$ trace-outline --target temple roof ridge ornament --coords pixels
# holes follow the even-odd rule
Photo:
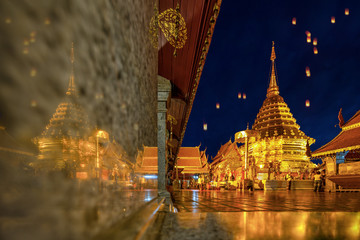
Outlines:
[[[277,95],[279,95],[279,88],[277,84],[277,78],[275,65],[275,61],[276,57],[275,51],[274,40],[272,43],[272,50],[270,59],[271,61],[271,66],[270,81],[269,86],[267,90],[267,97],[271,97]]]

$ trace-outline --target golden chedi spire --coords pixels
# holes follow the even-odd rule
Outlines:
[[[271,66],[270,81],[269,86],[267,90],[267,97],[276,96],[274,95],[279,95],[279,88],[277,84],[277,79],[275,67],[275,61],[276,57],[275,50],[274,41],[272,42],[272,46],[271,59],[270,57],[271,62]]]
[[[274,41],[272,45],[271,59],[271,64],[270,83],[267,92],[266,98],[263,104],[258,113],[253,126],[252,129],[259,131],[261,137],[274,137],[281,136],[301,138],[309,138],[300,130],[300,127],[297,123],[284,99],[279,95],[279,88],[277,84],[276,70],[275,65],[275,61],[276,57],[275,52]]]
[[[74,53],[74,43],[72,43],[71,54],[71,60],[72,68],[70,77],[69,82],[68,91],[67,89],[66,95],[76,95],[76,92],[74,80],[74,60],[75,62]]]
[[[289,171],[292,169],[306,169],[309,163],[309,158],[306,153],[307,149],[307,144],[311,145],[315,140],[307,136],[300,129],[288,106],[279,94],[279,88],[277,84],[277,80],[275,64],[276,57],[274,43],[273,41],[271,56],[270,58],[271,64],[270,81],[266,97],[261,107],[253,125],[252,129],[258,132],[258,137],[254,143],[251,142],[252,154],[258,164],[270,163],[272,162],[280,168],[280,171]]]
[[[74,80],[74,45],[72,42],[71,55],[70,59],[71,61],[72,67],[70,76],[68,89],[67,89],[65,98],[58,106],[49,123],[42,134],[42,136],[48,136],[56,137],[65,136],[78,137],[85,136],[89,131],[89,124],[88,117],[83,108],[77,102],[78,97],[76,93],[76,88]]]

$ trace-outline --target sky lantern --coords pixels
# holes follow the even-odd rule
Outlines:
[[[307,39],[307,43],[311,43],[311,37],[308,36]]]
[[[311,37],[311,33],[309,31],[305,31],[305,34],[308,36],[306,37]]]
[[[238,95],[238,99],[241,99],[242,97],[242,95],[239,91]]]
[[[349,9],[347,7],[345,10],[345,15],[349,15]]]
[[[216,103],[216,109],[220,109],[220,104],[218,103]]]
[[[310,71],[310,69],[307,65],[306,70],[306,76],[309,77],[311,76]]]
[[[203,130],[206,131],[207,131],[207,123],[204,123],[203,126]]]
[[[246,95],[247,94],[243,93],[243,99],[246,99]]]
[[[308,107],[310,107],[310,101],[308,100],[305,101],[305,106]]]
[[[35,77],[37,73],[37,70],[34,68],[32,68],[30,72],[30,76],[33,77]]]
[[[314,54],[318,54],[318,50],[317,47],[314,47],[313,52],[314,50]]]
[[[294,16],[292,19],[292,25],[296,25],[296,18]]]
[[[331,23],[334,24],[335,22],[335,17],[333,15],[331,18]]]
[[[32,107],[37,107],[37,101],[35,100],[31,100],[30,105]]]
[[[313,45],[316,46],[317,44],[317,38],[313,38]]]

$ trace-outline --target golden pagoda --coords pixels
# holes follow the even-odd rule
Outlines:
[[[295,171],[293,172],[302,171],[309,167],[310,160],[309,155],[309,146],[315,142],[315,139],[308,137],[300,129],[288,106],[279,94],[279,89],[277,81],[275,62],[276,57],[274,43],[273,41],[271,56],[271,66],[270,81],[266,97],[251,129],[256,132],[256,137],[249,141],[249,156],[255,166],[282,172]]]
[[[90,133],[88,119],[87,115],[81,106],[76,101],[78,96],[77,95],[74,80],[74,49],[72,45],[71,52],[71,57],[72,69],[69,81],[69,84],[64,101],[59,104],[49,123],[40,136],[35,138],[35,142],[38,146],[39,150],[38,160],[34,164],[35,168],[40,171],[65,171],[68,176],[75,177],[77,167],[86,163],[94,158],[94,154],[95,144],[88,141]]]

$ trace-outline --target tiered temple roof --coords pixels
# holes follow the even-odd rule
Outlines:
[[[300,130],[300,126],[296,122],[296,120],[293,116],[288,106],[285,102],[283,98],[279,94],[279,88],[277,83],[277,79],[275,61],[276,58],[274,44],[273,42],[271,57],[271,69],[270,82],[269,86],[267,90],[267,94],[262,106],[259,111],[259,112],[251,129],[257,130],[259,133],[261,138],[275,137],[280,136],[291,138],[302,138],[311,140],[311,144],[315,141],[308,137]]]
[[[238,147],[237,146],[236,142],[232,142],[231,139],[228,142],[221,146],[217,154],[212,160],[213,160],[211,164],[213,166],[217,165],[219,163],[229,159],[233,160],[237,161],[235,160],[241,161],[241,154]]]
[[[182,169],[182,173],[187,174],[193,174],[208,173],[208,167],[206,163],[204,165],[204,158],[205,154],[201,155],[199,147],[181,147],[178,156],[177,165],[179,169]],[[148,147],[144,146],[144,150],[138,154],[137,163],[135,169],[135,173],[153,174],[157,174],[158,170],[158,151],[157,147]]]
[[[312,157],[320,157],[346,151],[350,151],[348,158],[353,160],[355,158],[357,159],[359,155],[358,151],[355,151],[360,149],[360,109],[357,113],[342,126],[342,131],[332,140],[312,153]]]

